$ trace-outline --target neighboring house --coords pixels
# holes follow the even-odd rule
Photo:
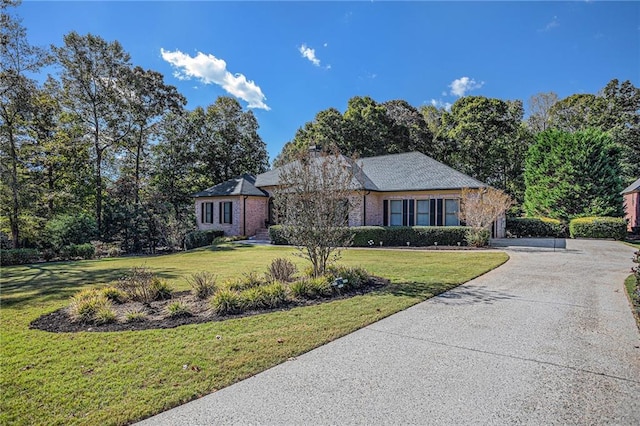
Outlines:
[[[639,233],[640,231],[640,178],[626,188],[621,193],[623,196],[624,201],[625,217],[628,222],[628,231]]]
[[[361,198],[355,209],[349,212],[349,226],[459,226],[460,193],[463,188],[480,188],[488,185],[453,169],[419,152],[410,152],[358,159],[352,164],[357,181],[352,196]],[[223,229],[226,235],[264,235],[266,226],[274,223],[273,204],[270,196],[279,184],[280,167],[254,177],[245,175],[220,184],[194,195],[198,229]],[[505,221],[502,217],[494,226],[494,237],[504,237]]]

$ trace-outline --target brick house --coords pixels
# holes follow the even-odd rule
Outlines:
[[[628,224],[628,231],[631,232],[640,233],[640,178],[623,190],[621,193],[623,195],[625,214]]]
[[[358,181],[352,197],[360,197],[358,206],[349,212],[349,226],[459,226],[460,195],[463,188],[480,188],[488,185],[453,169],[419,152],[405,153],[363,158],[351,163]],[[271,196],[273,189],[279,185],[280,167],[256,176],[247,175],[241,176],[194,194],[198,229],[223,229],[226,235],[265,235],[267,226],[274,223]],[[493,232],[495,237],[504,237],[505,221],[503,217],[495,223]]]

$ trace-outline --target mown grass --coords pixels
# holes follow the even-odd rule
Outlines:
[[[96,333],[91,332],[54,334],[28,328],[30,322],[41,315],[65,306],[72,293],[116,279],[133,266],[144,265],[168,280],[175,289],[188,289],[187,277],[193,272],[209,271],[224,279],[253,271],[262,273],[275,257],[289,257],[301,267],[306,266],[304,260],[291,256],[292,248],[224,245],[216,248],[206,248],[169,256],[110,259],[97,261],[66,262],[2,268],[0,282],[0,373],[0,424],[126,424],[152,415],[234,383],[446,290],[494,268],[507,260],[507,254],[495,252],[462,252],[446,253],[411,251],[347,250],[341,263],[362,266],[372,273],[391,279],[394,285],[386,290],[355,297],[307,307],[224,321],[184,326],[172,329],[128,332]]]
[[[632,241],[633,240],[627,240],[624,242],[627,246],[628,245],[637,249],[640,249],[640,242],[636,240]]]
[[[625,281],[625,287],[636,322],[637,325],[640,329],[640,297],[637,292],[636,279],[634,275],[629,275]]]

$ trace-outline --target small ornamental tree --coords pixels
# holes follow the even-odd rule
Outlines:
[[[355,178],[351,160],[343,156],[337,151],[331,152],[305,152],[300,154],[296,160],[282,167],[279,176],[279,186],[274,192],[274,206],[278,220],[281,225],[284,238],[298,248],[300,256],[312,262],[314,277],[323,275],[329,262],[337,260],[340,256],[340,248],[350,246],[352,237],[348,227],[348,213],[355,207],[356,197],[351,197],[355,188]]]
[[[471,229],[467,235],[467,241],[470,245],[477,246],[483,246],[487,244],[489,237],[489,229],[492,223],[496,221],[513,203],[512,199],[503,191],[490,187],[483,187],[485,188],[475,189],[463,188],[461,195],[461,207],[459,215],[461,221],[464,221]]]

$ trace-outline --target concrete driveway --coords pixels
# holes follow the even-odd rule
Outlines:
[[[144,421],[144,425],[297,424],[533,424],[601,424],[640,425],[640,337],[624,292],[623,281],[629,273],[633,249],[620,243],[607,241],[569,240],[565,251],[516,249],[508,250],[511,259],[502,267],[438,297],[429,300],[232,386]]]

